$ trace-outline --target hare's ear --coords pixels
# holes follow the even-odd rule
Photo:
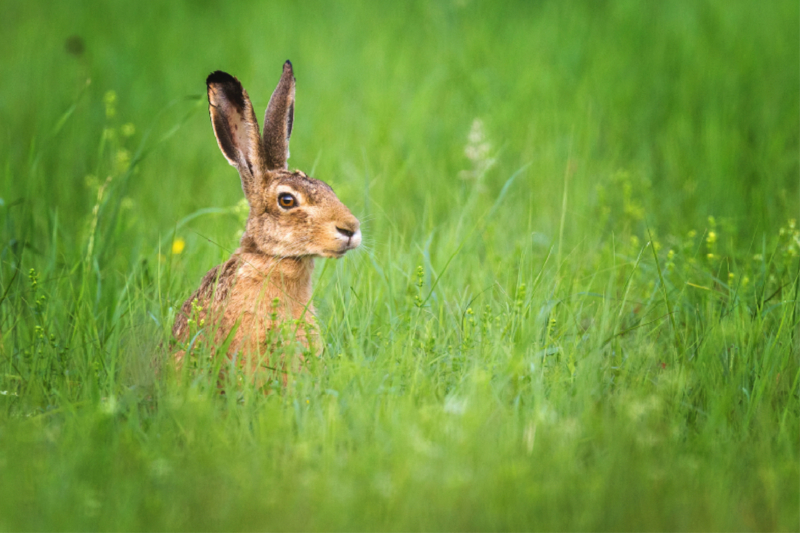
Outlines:
[[[291,62],[287,60],[284,64],[281,78],[271,98],[265,115],[263,136],[266,167],[271,170],[278,169],[284,169],[288,167],[287,161],[289,157],[289,140],[292,132],[295,95],[295,81]]]
[[[220,149],[230,164],[238,169],[242,182],[243,190],[247,199],[251,204],[258,197],[255,193],[262,173],[264,156],[258,126],[252,105],[247,94],[238,79],[222,71],[216,71],[209,75],[206,81],[207,85],[210,115],[214,132]]]

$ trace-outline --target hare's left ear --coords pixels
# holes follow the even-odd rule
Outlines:
[[[215,135],[222,153],[231,165],[236,167],[241,177],[243,191],[251,205],[257,200],[264,159],[264,155],[258,126],[250,99],[238,79],[222,71],[217,71],[208,76],[206,81],[208,90],[209,110]]]
[[[295,81],[291,62],[287,60],[284,64],[281,79],[272,95],[266,111],[264,122],[263,142],[265,157],[266,168],[271,170],[288,168],[289,148],[289,140],[292,132],[295,95]]]

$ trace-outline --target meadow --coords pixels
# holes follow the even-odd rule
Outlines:
[[[493,2],[474,0],[396,2],[162,2],[3,0],[0,33],[0,530],[800,530],[800,65],[800,7],[795,0],[764,3],[711,1]],[[177,309],[208,271],[235,250],[247,214],[238,177],[219,152],[208,117],[204,78],[218,68],[241,79],[261,119],[286,58],[294,64],[298,91],[289,165],[327,182],[362,221],[364,245],[340,260],[317,260],[314,298],[325,352],[285,387],[274,382],[268,395],[235,377],[218,384],[220,361],[203,358],[178,370],[169,360],[170,329]]]

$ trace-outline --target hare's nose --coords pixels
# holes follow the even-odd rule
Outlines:
[[[351,238],[357,233],[359,232],[360,224],[358,220],[353,217],[351,219],[339,220],[335,225],[338,232],[343,236],[347,238]]]
[[[352,249],[358,247],[361,242],[360,222],[353,217],[352,219],[338,221],[335,225],[339,239],[346,239],[346,245],[348,249]]]
[[[353,236],[355,232],[348,229],[337,226],[336,228],[338,232],[348,238],[349,238]]]

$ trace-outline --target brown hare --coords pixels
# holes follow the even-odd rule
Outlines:
[[[281,78],[268,104],[262,136],[248,95],[237,78],[218,70],[206,79],[211,122],[218,144],[227,161],[238,170],[244,194],[249,205],[249,214],[240,244],[227,261],[211,269],[203,278],[198,289],[187,299],[175,319],[171,334],[185,346],[199,339],[213,344],[213,350],[225,345],[228,357],[237,356],[243,364],[255,370],[259,367],[279,369],[285,374],[302,364],[302,356],[291,357],[284,353],[275,360],[269,357],[288,330],[306,351],[319,354],[322,348],[316,342],[314,310],[312,302],[312,274],[315,257],[340,257],[361,244],[360,223],[328,185],[301,172],[288,170],[289,142],[293,124],[295,88],[292,64],[286,60]],[[184,350],[175,354],[179,361],[183,359]]]

